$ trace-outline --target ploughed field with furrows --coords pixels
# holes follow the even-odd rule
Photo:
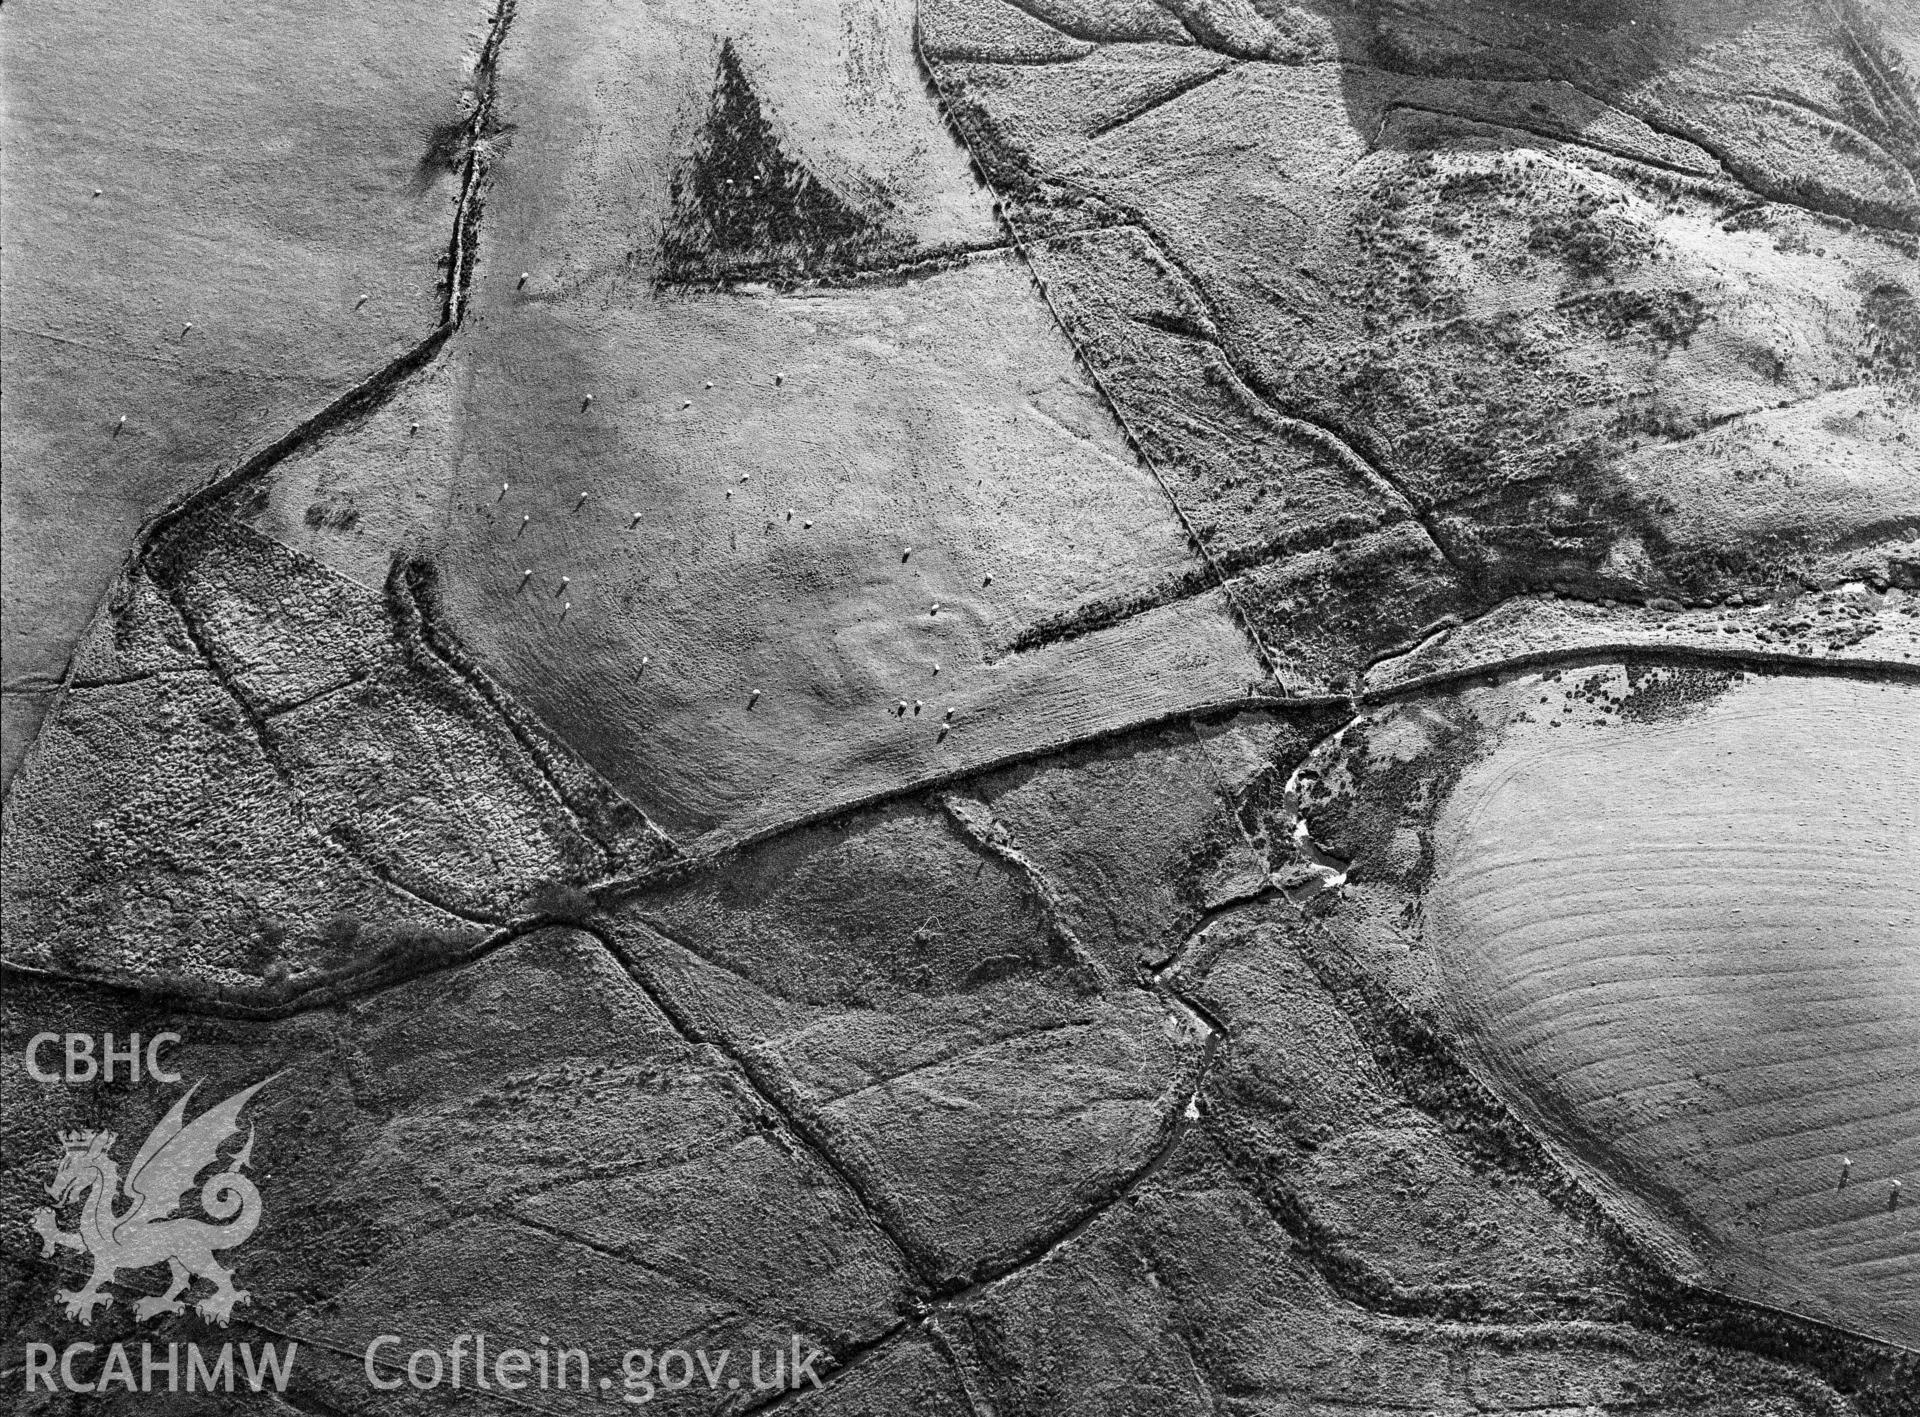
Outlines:
[[[1719,1282],[1898,1340],[1920,1328],[1920,1213],[1896,1186],[1920,1170],[1920,794],[1920,704],[1913,689],[1818,680],[1746,682],[1675,720],[1515,736],[1469,768],[1437,820],[1437,864],[1427,917],[1461,1038],[1506,1095],[1604,1170],[1673,1203],[1685,1228],[1704,1232],[1706,1270]]]

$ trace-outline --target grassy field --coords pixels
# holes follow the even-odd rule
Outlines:
[[[453,350],[459,390],[445,460],[457,468],[435,542],[451,624],[519,697],[668,829],[684,835],[781,816],[1189,702],[1239,692],[1262,671],[1218,604],[1203,597],[1117,635],[1011,650],[1022,631],[1118,587],[1191,574],[1196,562],[1166,499],[1125,446],[924,95],[900,24],[886,25],[884,45],[825,5],[772,24],[741,12],[527,11],[499,81],[514,144],[491,198],[471,325]],[[778,269],[720,287],[701,275],[743,279],[727,183],[808,182],[794,225],[768,236]],[[671,254],[693,229],[705,233],[705,256]],[[899,275],[856,275],[908,262]]]
[[[1110,653],[1099,636],[1009,656],[1003,645],[1027,625],[1129,576],[1178,573],[1190,556],[1164,498],[1122,448],[1016,268],[997,258],[898,288],[792,297],[699,297],[595,315],[541,308],[490,316],[478,342],[463,436],[481,449],[445,530],[443,560],[452,622],[510,687],[670,829],[699,831],[744,812],[961,762],[989,723],[1015,715],[1038,737],[1064,694],[1071,722],[1121,721],[1161,682],[1217,697],[1261,676],[1250,650],[1211,600],[1173,606],[1158,620],[1176,628],[1163,640],[1152,622],[1127,626]],[[584,413],[576,390],[602,391]]]
[[[479,3],[439,0],[393,5],[354,0],[319,8],[280,3],[233,13],[38,3],[8,16],[8,170],[0,213],[6,251],[5,419],[5,745],[0,767],[9,779],[77,640],[140,525],[174,498],[268,442],[426,336],[441,317],[436,261],[446,253],[457,186],[449,144],[465,114],[463,86],[485,16]]]

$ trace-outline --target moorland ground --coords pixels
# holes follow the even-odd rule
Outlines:
[[[830,1354],[820,1412],[1542,1408],[1911,1412],[1920,1229],[1892,1185],[1916,1160],[1914,658],[1920,651],[1914,32],[1898,9],[1850,4],[1113,3],[573,6],[523,0],[469,15],[432,8],[122,26],[79,77],[55,62],[78,12],[17,25],[7,291],[8,558],[7,1055],[44,1028],[182,1033],[181,1067],[211,1089],[279,1075],[254,1105],[272,1192],[234,1324],[313,1345],[296,1397],[314,1410],[375,1411],[354,1355],[370,1332],[563,1332],[612,1372],[627,1338],[753,1347],[793,1331]],[[47,1137],[80,1124],[144,1135],[167,1098],[128,1087],[9,1083],[2,1190],[22,1216],[38,1205]],[[31,1235],[4,1242],[10,1341],[72,1338]],[[123,1303],[89,1337],[136,1335]],[[80,153],[123,179],[71,182]],[[249,81],[216,103],[209,66]]]

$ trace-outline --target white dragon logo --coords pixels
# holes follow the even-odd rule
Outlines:
[[[233,1287],[233,1271],[219,1265],[213,1253],[238,1247],[254,1233],[261,1215],[261,1196],[252,1181],[240,1173],[250,1161],[253,1144],[251,1124],[245,1144],[200,1188],[200,1207],[220,1225],[190,1218],[172,1218],[199,1174],[217,1161],[220,1146],[239,1131],[238,1115],[268,1077],[185,1123],[186,1106],[199,1085],[189,1089],[152,1131],[133,1159],[124,1192],[130,1203],[118,1216],[113,1210],[121,1190],[119,1166],[109,1153],[118,1138],[110,1131],[62,1132],[63,1155],[48,1191],[57,1205],[83,1197],[78,1231],[59,1231],[53,1208],[41,1207],[31,1222],[43,1241],[43,1258],[62,1248],[90,1251],[94,1268],[82,1289],[57,1291],[68,1318],[89,1325],[95,1308],[110,1305],[114,1297],[102,1289],[123,1269],[140,1269],[168,1263],[172,1282],[164,1295],[139,1298],[135,1305],[136,1320],[183,1312],[180,1296],[196,1276],[212,1282],[217,1288],[194,1305],[198,1315],[225,1326],[235,1306],[250,1301],[249,1292]]]

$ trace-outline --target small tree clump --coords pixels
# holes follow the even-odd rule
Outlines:
[[[584,922],[594,914],[595,904],[590,892],[575,884],[556,881],[542,881],[535,885],[529,897],[529,907],[533,913],[565,921]]]

